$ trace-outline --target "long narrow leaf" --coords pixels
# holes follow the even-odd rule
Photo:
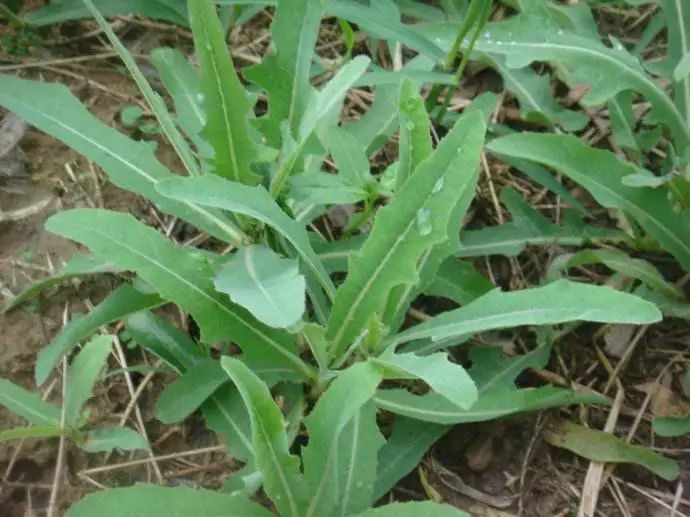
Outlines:
[[[33,284],[16,296],[4,310],[5,312],[13,310],[36,296],[41,292],[71,279],[94,274],[105,273],[117,273],[121,271],[109,262],[98,257],[88,255],[76,254],[71,257],[60,271],[54,275],[39,281]]]
[[[569,450],[590,460],[607,463],[633,463],[643,466],[663,478],[670,481],[676,479],[679,474],[679,466],[677,462],[652,451],[646,447],[627,443],[611,434],[563,420],[564,421],[553,422],[544,430],[543,435],[547,442],[555,446]]]
[[[358,363],[341,373],[321,397],[313,410],[305,420],[305,424],[309,433],[309,444],[303,450],[305,477],[311,490],[312,496],[306,515],[312,516],[345,514],[345,510],[356,500],[364,500],[364,507],[368,507],[371,502],[365,494],[371,494],[373,479],[364,487],[365,481],[359,477],[375,477],[376,467],[376,454],[383,441],[377,428],[373,435],[360,437],[356,435],[359,430],[357,423],[350,431],[350,439],[356,441],[356,447],[365,447],[370,460],[375,460],[370,471],[353,471],[354,462],[362,453],[354,447],[348,447],[343,442],[342,434],[353,419],[364,418],[360,414],[364,405],[374,396],[376,389],[383,377],[382,372],[372,363]],[[357,477],[361,487],[356,489],[353,482]],[[350,504],[346,504],[346,498]],[[336,512],[336,508],[342,509]]]
[[[372,314],[382,314],[391,289],[402,284],[416,284],[418,262],[430,247],[445,241],[450,219],[459,201],[475,174],[475,161],[484,136],[484,128],[482,116],[475,113],[463,118],[444,139],[432,156],[425,161],[399,191],[388,206],[379,211],[370,235],[361,250],[351,256],[348,276],[344,284],[339,288],[328,325],[328,337],[332,342],[334,356],[339,357],[352,345],[366,327]]]
[[[65,325],[49,345],[40,351],[36,363],[35,372],[36,382],[40,385],[44,383],[52,370],[65,355],[69,353],[78,342],[86,338],[99,328],[133,313],[161,305],[166,302],[158,294],[140,291],[129,284],[124,284],[107,296],[102,302],[86,315],[75,315],[69,323]]]
[[[131,315],[125,319],[125,327],[132,338],[135,342],[164,361],[178,373],[184,373],[209,357],[188,335],[174,327],[171,323],[154,315],[148,311],[142,311]]]
[[[90,453],[105,452],[110,452],[116,449],[125,451],[140,450],[150,451],[150,445],[144,437],[132,429],[124,427],[117,427],[113,428],[106,428],[92,429],[88,431],[84,440],[76,444],[83,450]]]
[[[202,97],[199,77],[189,61],[182,53],[177,50],[169,48],[159,48],[153,50],[150,57],[151,63],[155,66],[166,89],[173,101],[175,108],[175,120],[177,124],[193,143],[202,159],[211,157],[212,149],[207,141],[201,137],[201,133],[206,124],[207,118],[202,103]]]
[[[494,140],[488,147],[496,153],[535,161],[560,171],[587,189],[599,203],[608,208],[615,208],[623,210],[635,218],[640,225],[670,253],[674,255],[686,270],[690,272],[690,221],[682,215],[675,212],[669,202],[663,189],[642,188],[626,186],[622,180],[627,175],[637,172],[636,166],[622,161],[610,152],[591,148],[572,135],[553,135],[529,133],[521,133]]]
[[[175,328],[166,320],[153,316],[149,311],[129,316],[126,321],[126,327],[136,342],[146,349],[162,359],[180,374],[190,371],[206,360],[207,356],[188,336]],[[252,454],[252,445],[247,412],[236,389],[228,384],[217,389],[202,406],[201,409],[208,426],[222,437],[232,456],[240,461],[250,461]]]
[[[478,394],[476,386],[463,367],[450,361],[446,353],[439,353],[422,356],[411,353],[396,354],[392,353],[386,353],[373,361],[386,368],[386,378],[410,378],[423,380],[434,392],[444,397],[457,406],[467,409],[477,400]]]
[[[560,280],[541,287],[506,293],[495,290],[464,307],[444,313],[399,334],[392,339],[393,343],[398,344],[418,339],[431,338],[436,341],[448,338],[500,328],[523,325],[550,325],[580,320],[607,323],[620,323],[643,324],[655,322],[661,320],[661,313],[654,305],[638,297],[606,287],[583,284]]]
[[[148,17],[165,20],[173,23],[182,24],[186,23],[185,10],[186,0],[93,0],[96,7],[106,16],[122,15],[135,12]],[[66,21],[89,17],[89,12],[81,0],[61,0],[32,11],[26,14],[25,19],[30,25],[40,26],[52,25]]]
[[[453,424],[489,421],[522,412],[539,410],[576,404],[602,404],[608,401],[597,394],[579,393],[564,389],[549,387],[506,391],[496,391],[483,396],[469,409],[465,410],[451,403],[445,398],[435,394],[419,396],[400,389],[382,390],[373,398],[378,407],[396,414],[422,421],[448,425]]]
[[[329,82],[319,91],[310,95],[310,101],[303,113],[298,128],[294,134],[287,131],[287,127],[282,125],[284,139],[281,159],[276,172],[271,182],[270,192],[275,197],[280,195],[288,179],[294,172],[297,165],[318,127],[331,121],[337,114],[337,110],[342,103],[348,91],[353,85],[364,73],[370,62],[370,58],[363,56],[358,56],[341,68]]]
[[[401,85],[400,96],[400,123],[399,146],[399,162],[396,179],[396,186],[402,185],[415,170],[417,166],[430,156],[433,150],[431,140],[430,121],[422,98],[415,83],[410,80],[404,80]]]
[[[200,517],[217,517],[223,515],[230,515],[252,517],[271,517],[273,513],[248,499],[212,491],[179,487],[162,487],[143,484],[125,488],[117,488],[91,494],[71,507],[65,517],[92,517],[96,515],[103,517],[120,517],[124,515],[183,517],[194,515]]]
[[[379,467],[376,483],[374,489],[374,499],[378,500],[394,487],[396,483],[415,468],[429,448],[449,430],[449,426],[431,423],[404,417],[397,415],[392,433],[384,447],[380,450],[378,459]]]
[[[201,134],[214,149],[214,172],[236,182],[247,184],[257,184],[261,178],[251,170],[251,162],[255,160],[256,154],[254,143],[250,137],[249,119],[253,106],[237,75],[226,45],[224,32],[217,15],[213,0],[196,0],[188,2],[190,23],[194,37],[196,54],[201,66],[201,89],[204,100],[204,108],[207,115],[207,125]]]
[[[113,337],[108,335],[95,336],[89,343],[88,342],[71,363],[67,371],[66,381],[67,385],[63,404],[66,425],[78,427],[82,406],[92,395],[93,387],[104,366],[111,351]]]
[[[82,0],[105,34],[115,49],[147,101],[160,125],[164,134],[191,176],[200,174],[199,166],[187,142],[178,129],[166,106],[165,102],[161,96],[155,92],[137,64],[130,52],[122,43],[103,16],[90,0]]]
[[[170,180],[159,184],[158,190],[169,198],[226,210],[254,218],[268,225],[287,239],[293,246],[305,264],[314,274],[330,298],[334,297],[335,289],[326,270],[312,248],[305,228],[287,215],[266,191],[262,186],[252,187],[231,182],[215,176],[206,175],[199,178]]]
[[[278,147],[281,141],[281,125],[285,124],[291,134],[296,135],[311,97],[310,72],[321,19],[326,2],[322,0],[293,0],[279,2],[271,27],[272,45],[272,54],[264,58],[260,65],[245,70],[245,76],[263,88],[268,93],[269,113],[262,122],[262,128],[269,144]]]
[[[690,51],[690,6],[683,0],[661,0],[660,3],[664,12],[668,32],[667,63],[669,69],[674,69]],[[690,74],[675,80],[674,89],[675,101],[679,111],[684,115],[686,122],[690,128]]]
[[[690,142],[690,132],[683,115],[663,89],[649,76],[638,59],[630,54],[617,42],[612,49],[598,41],[562,29],[550,19],[532,11],[528,14],[520,15],[506,21],[488,24],[483,37],[478,40],[475,49],[490,54],[504,56],[506,67],[521,69],[536,61],[556,62],[560,64],[568,84],[587,84],[591,87],[581,102],[590,105],[600,105],[621,92],[632,89],[644,95],[652,105],[654,117],[668,126],[680,150],[685,149]],[[434,24],[425,28],[423,33],[436,36],[441,47],[450,48],[457,28],[452,24]],[[541,27],[541,31],[534,31],[535,26]]]
[[[290,454],[283,418],[266,385],[239,360],[224,356],[221,361],[222,366],[237,387],[248,410],[251,419],[255,464],[264,476],[264,488],[267,494],[271,498],[282,515],[293,517],[302,516],[307,498],[307,486],[303,477],[299,470],[299,459]]]
[[[150,145],[132,140],[104,124],[94,117],[65,86],[26,80],[7,75],[0,74],[0,105],[17,114],[43,131],[60,140],[90,160],[101,166],[115,185],[146,197],[166,212],[182,218],[218,238],[239,246],[245,242],[246,237],[229,218],[220,212],[203,208],[189,203],[172,201],[159,194],[154,188],[158,182],[175,176],[157,160]]]
[[[173,382],[166,386],[158,399],[156,406],[156,417],[161,421],[168,424],[182,420],[202,405],[221,385],[228,381],[227,376],[216,360],[208,360],[196,365]]]
[[[126,214],[99,210],[81,209],[60,213],[50,218],[46,225],[49,230],[62,236],[74,239],[89,247],[97,254],[108,257],[123,268],[136,271],[140,277],[152,285],[167,299],[174,302],[192,314],[200,326],[203,340],[208,343],[230,340],[235,342],[243,349],[246,359],[258,367],[269,365],[275,368],[281,368],[284,375],[308,378],[311,374],[311,370],[298,355],[294,338],[284,333],[270,329],[256,321],[247,311],[230,303],[226,297],[216,292],[211,282],[212,270],[205,258],[169,241],[161,234]]]
[[[52,427],[61,425],[61,414],[59,408],[42,400],[39,396],[5,379],[0,379],[0,405],[2,405],[14,413],[24,418],[31,423],[40,426],[45,426]]]

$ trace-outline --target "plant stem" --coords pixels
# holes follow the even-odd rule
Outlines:
[[[21,18],[11,11],[8,7],[1,3],[0,4],[0,12],[6,17],[10,24],[17,28],[22,28],[26,26],[25,22]]]
[[[455,40],[447,55],[444,63],[442,67],[442,71],[447,72],[451,70],[460,52],[462,43],[475,25],[477,25],[468,49],[464,52],[462,61],[454,76],[454,86],[452,89],[440,84],[436,84],[432,89],[427,98],[426,105],[429,112],[433,110],[445,88],[447,92],[443,106],[437,116],[437,122],[441,123],[447,109],[453,91],[455,91],[459,85],[470,54],[489,17],[494,0],[474,0],[469,6],[467,15],[459,30]]]
[[[486,4],[487,8],[483,14],[482,19],[477,26],[467,49],[464,53],[460,64],[454,75],[454,86],[447,88],[443,104],[439,112],[436,117],[436,121],[439,125],[442,123],[454,92],[459,88],[463,74],[469,60],[469,57],[475,45],[477,40],[482,32],[487,21],[490,10],[491,1]]]

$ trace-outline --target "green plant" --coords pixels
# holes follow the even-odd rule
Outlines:
[[[560,279],[539,287],[509,293],[499,291],[457,255],[514,254],[530,244],[558,241],[576,245],[605,240],[637,246],[648,236],[690,268],[686,221],[667,200],[666,191],[624,184],[625,178],[641,169],[567,135],[513,134],[491,141],[488,147],[564,198],[570,194],[540,164],[557,169],[589,190],[601,204],[629,216],[635,233],[589,228],[573,213],[558,227],[508,189],[501,196],[514,218],[510,225],[460,234],[461,221],[473,198],[493,99],[484,96],[448,124],[448,132],[436,146],[419,84],[431,78],[455,85],[459,78],[432,69],[461,46],[474,45],[473,56],[505,73],[520,70],[509,85],[545,84],[528,65],[535,60],[557,60],[578,80],[594,85],[588,96],[594,104],[609,101],[633,87],[649,98],[670,133],[674,148],[683,153],[690,137],[674,105],[638,64],[589,38],[568,33],[557,23],[575,23],[566,8],[547,2],[524,2],[524,12],[505,22],[489,22],[476,42],[457,38],[457,24],[440,23],[418,32],[357,2],[279,1],[272,26],[273,51],[258,65],[244,71],[244,77],[268,96],[268,113],[260,117],[227,52],[224,29],[210,0],[189,2],[189,14],[168,2],[169,17],[192,26],[200,72],[172,49],[157,50],[152,59],[175,105],[171,114],[92,3],[84,0],[135,78],[164,135],[178,155],[188,177],[177,176],[157,161],[150,146],[130,139],[97,121],[65,87],[0,75],[0,103],[101,166],[114,184],[146,197],[159,208],[234,248],[229,255],[181,246],[127,214],[78,208],[50,218],[48,230],[86,245],[97,257],[72,260],[56,280],[97,272],[134,271],[137,285],[123,284],[90,313],[73,319],[39,355],[35,376],[41,385],[60,361],[100,326],[124,318],[129,337],[180,375],[159,398],[156,416],[165,423],[180,420],[198,409],[244,467],[227,481],[226,494],[147,486],[122,488],[91,495],[71,509],[68,516],[131,513],[177,515],[270,515],[248,498],[261,486],[280,515],[461,515],[461,511],[427,502],[370,507],[417,464],[428,449],[451,425],[494,419],[521,412],[580,403],[609,403],[601,396],[551,387],[517,388],[516,377],[528,367],[544,367],[558,333],[546,333],[539,346],[525,355],[505,359],[495,346],[469,349],[470,368],[461,366],[462,352],[447,352],[475,333],[513,326],[551,326],[576,321],[643,324],[662,318],[655,304],[627,292]],[[318,28],[326,12],[356,24],[375,37],[404,43],[426,56],[396,74],[372,70],[369,59],[359,55],[345,64],[317,90],[310,81]],[[586,260],[602,263],[633,278],[664,298],[678,296],[657,270],[618,253],[577,255],[553,268],[553,276]],[[332,205],[361,203],[362,209],[344,229],[349,238],[333,244],[306,229]],[[342,102],[353,85],[381,83],[371,111],[356,123],[339,123]],[[410,306],[422,293],[439,294],[463,305],[412,327],[404,322]],[[579,125],[578,115],[558,107],[547,90],[522,109],[542,124]],[[148,310],[173,303],[192,316],[202,330],[199,344]],[[398,130],[399,158],[382,174],[372,174],[368,158]],[[641,462],[672,478],[676,465],[649,452]],[[534,19],[554,28],[534,45]],[[395,415],[392,429],[379,427],[377,412]],[[593,63],[620,74],[605,84]],[[241,352],[213,359],[230,342]],[[14,306],[32,296],[42,285],[22,294]],[[330,156],[337,172],[324,171],[326,157]],[[348,273],[340,284],[333,281],[335,271]],[[299,434],[307,438],[305,447],[295,445]],[[79,3],[70,17],[84,14]],[[436,41],[422,36],[434,30]]]
[[[87,452],[97,452],[110,451],[116,448],[124,450],[150,449],[146,439],[133,430],[122,427],[114,427],[94,429],[87,429],[88,413],[82,407],[91,396],[92,389],[111,351],[112,336],[103,335],[95,337],[85,345],[72,361],[65,374],[63,401],[62,408],[49,404],[36,395],[6,380],[0,380],[0,403],[29,422],[31,426],[0,431],[0,441],[21,439],[65,436]]]

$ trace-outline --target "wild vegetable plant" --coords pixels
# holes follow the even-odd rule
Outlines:
[[[179,374],[158,399],[157,417],[166,424],[178,421],[199,409],[243,468],[230,476],[222,493],[140,485],[95,493],[75,505],[67,515],[272,515],[249,497],[261,489],[279,515],[463,515],[459,510],[429,502],[372,506],[417,465],[430,446],[455,424],[489,420],[522,412],[581,403],[608,403],[603,397],[552,387],[518,388],[514,381],[525,368],[545,366],[555,338],[550,333],[527,355],[505,358],[497,347],[471,347],[463,367],[461,345],[473,334],[510,326],[552,326],[574,321],[641,324],[657,322],[662,315],[654,304],[626,292],[559,279],[542,286],[513,292],[499,292],[457,255],[472,256],[472,233],[460,242],[461,223],[474,195],[489,115],[479,99],[452,121],[440,142],[433,141],[429,113],[420,92],[421,78],[445,74],[431,68],[446,57],[436,43],[405,26],[379,24],[360,3],[307,0],[278,0],[271,30],[272,48],[260,64],[242,71],[252,90],[266,94],[267,110],[262,114],[231,61],[213,1],[189,1],[187,17],[194,35],[198,72],[174,49],[158,49],[151,57],[175,106],[171,112],[90,0],[84,0],[129,69],[185,171],[177,175],[158,162],[150,144],[134,141],[97,120],[65,87],[0,75],[0,103],[99,165],[115,185],[145,197],[158,208],[231,247],[229,254],[183,246],[128,214],[82,208],[57,214],[47,221],[48,230],[85,245],[94,255],[71,260],[59,279],[90,272],[135,272],[136,281],[123,284],[88,314],[75,317],[38,356],[36,382],[43,384],[57,365],[102,325],[124,319],[128,337]],[[319,88],[310,83],[321,17],[340,8],[380,37],[382,32],[434,57],[380,83],[384,95],[359,122],[339,122],[344,99],[354,84],[375,84],[382,76],[363,55],[344,62]],[[592,160],[607,165],[607,182],[619,181],[626,164],[560,135],[514,135],[492,142],[490,148],[503,155],[557,167],[572,159],[564,172],[590,189],[603,204],[622,209],[681,260],[685,246],[670,234],[678,216],[666,205],[651,216],[645,200],[631,199],[618,183],[600,191],[590,168],[579,176],[575,173]],[[331,243],[317,232],[320,217],[333,205],[357,203],[362,207],[344,230],[351,238]],[[413,326],[406,318],[410,306],[423,293],[442,295],[462,305]],[[560,237],[561,232],[510,190],[502,196],[514,215],[514,225],[537,218],[539,236]],[[193,317],[201,332],[198,342],[150,310],[172,303]],[[382,174],[372,172],[368,159],[397,130],[399,137],[398,159]],[[506,54],[506,67],[542,58],[525,50],[518,56]],[[636,69],[628,73],[652,96],[661,94]],[[477,53],[504,47],[478,37]],[[681,147],[685,140],[674,117],[669,125]],[[390,415],[393,423],[379,424],[378,415]],[[15,305],[33,295],[41,285],[22,295]],[[607,238],[628,238],[618,232],[604,232]],[[674,464],[660,473],[673,478]],[[0,401],[11,407],[11,392]],[[606,97],[601,85],[594,100]],[[482,246],[474,236],[474,254]]]

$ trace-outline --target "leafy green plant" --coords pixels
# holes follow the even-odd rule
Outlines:
[[[488,147],[555,191],[563,187],[540,165],[559,170],[588,189],[603,206],[623,212],[636,223],[637,234],[591,228],[581,220],[585,207],[558,227],[507,189],[502,198],[514,217],[509,226],[460,232],[463,218],[474,196],[492,98],[477,100],[460,116],[445,118],[449,130],[436,144],[419,84],[440,74],[432,68],[460,49],[504,73],[521,69],[513,85],[545,84],[527,65],[537,60],[559,61],[572,79],[594,85],[585,100],[603,104],[633,87],[648,99],[680,152],[690,139],[676,106],[631,56],[578,33],[566,9],[547,2],[516,2],[524,11],[504,22],[487,22],[488,12],[473,12],[462,32],[475,28],[475,39],[457,38],[457,23],[439,22],[417,31],[357,1],[278,0],[272,26],[272,49],[261,63],[244,71],[244,78],[267,95],[267,114],[255,116],[255,101],[235,69],[225,44],[225,32],[211,0],[183,2],[108,2],[106,14],[158,7],[155,16],[191,25],[200,72],[172,48],[154,51],[153,60],[174,103],[173,115],[96,8],[105,2],[65,0],[42,10],[44,23],[60,5],[62,20],[92,13],[126,64],[187,174],[175,174],[157,160],[149,144],[134,141],[100,122],[64,87],[0,75],[0,103],[99,165],[115,185],[143,196],[163,211],[232,247],[228,254],[182,246],[130,215],[105,210],[75,209],[52,216],[46,225],[50,231],[85,245],[96,257],[73,261],[49,284],[84,273],[130,271],[137,281],[123,284],[89,314],[75,317],[39,355],[35,379],[41,385],[58,363],[100,326],[123,318],[132,341],[152,353],[179,375],[158,399],[157,418],[174,423],[199,409],[243,468],[228,479],[225,494],[148,486],[121,488],[89,495],[69,511],[70,516],[135,514],[267,515],[271,512],[248,499],[260,486],[280,515],[462,515],[457,509],[426,502],[373,506],[453,424],[490,420],[527,411],[584,403],[609,403],[601,396],[552,387],[518,388],[515,380],[525,368],[545,366],[554,342],[548,340],[527,354],[506,359],[496,347],[455,348],[474,334],[505,327],[555,325],[576,321],[649,324],[662,318],[656,305],[630,293],[564,280],[514,292],[500,292],[459,256],[518,253],[528,245],[558,241],[573,245],[606,241],[636,244],[647,235],[690,268],[686,220],[672,208],[663,189],[624,185],[623,179],[640,168],[568,135],[516,133],[489,142]],[[318,88],[310,82],[318,30],[326,12],[358,25],[373,37],[404,43],[422,55],[398,72],[381,72],[363,55],[347,61]],[[619,255],[573,256],[559,271],[588,260],[599,261],[637,279],[666,296],[678,295],[656,270]],[[356,123],[340,123],[339,114],[349,89],[363,81],[381,82],[369,113]],[[362,203],[346,226],[342,242],[329,242],[310,229],[333,204]],[[438,294],[463,305],[412,326],[405,320],[410,307],[422,293]],[[538,122],[572,128],[581,123],[573,113],[559,109],[548,91],[522,110],[537,115]],[[198,343],[149,310],[173,303],[193,317],[202,332]],[[383,174],[372,172],[368,159],[398,130],[398,158]],[[674,464],[650,452],[640,463],[673,478]],[[535,43],[534,19],[550,30]],[[392,414],[393,425],[380,426],[377,414]],[[54,424],[53,432],[72,436],[72,428]],[[607,81],[598,67],[616,71],[615,81]],[[40,286],[25,292],[13,307],[34,295]],[[72,389],[84,394],[88,382],[81,381]],[[75,415],[75,402],[66,403],[65,414]]]
[[[91,339],[74,358],[65,375],[65,387],[62,408],[46,402],[35,394],[6,380],[0,380],[0,403],[29,422],[30,426],[0,431],[0,441],[33,438],[55,437],[63,435],[88,452],[97,452],[110,451],[116,448],[121,450],[150,449],[147,440],[132,429],[121,427],[113,427],[92,429],[88,428],[88,412],[82,407],[91,397],[93,387],[106,363],[112,344],[112,336],[102,335]]]

